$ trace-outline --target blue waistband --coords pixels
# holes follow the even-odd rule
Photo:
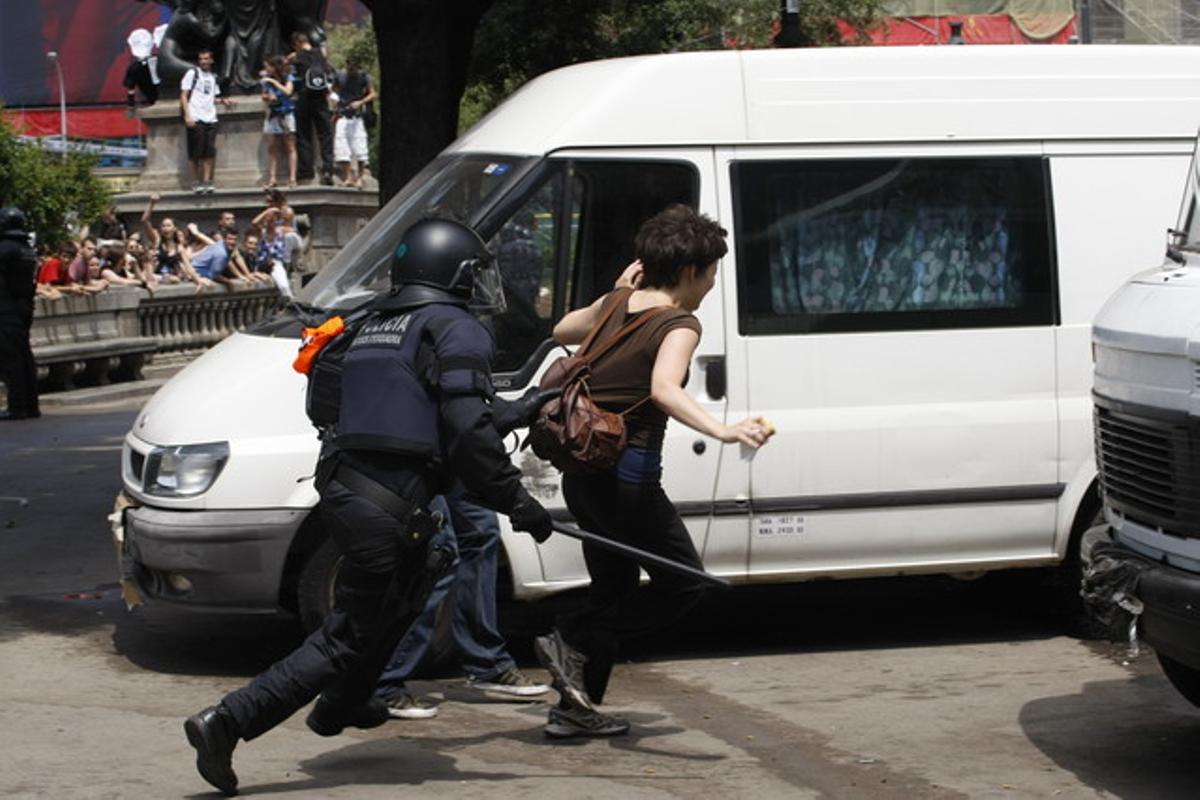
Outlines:
[[[660,450],[650,450],[628,447],[623,452],[616,466],[616,473],[619,480],[630,483],[651,483],[660,481],[662,471],[662,455]]]

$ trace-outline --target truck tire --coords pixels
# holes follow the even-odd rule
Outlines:
[[[1067,553],[1062,563],[1052,568],[1048,576],[1047,597],[1051,607],[1051,612],[1058,621],[1064,634],[1072,638],[1088,641],[1107,638],[1108,630],[1088,609],[1080,593],[1083,574],[1083,565],[1080,553],[1080,543],[1083,532],[1096,525],[1103,524],[1105,520],[1102,509],[1093,514],[1087,515],[1084,523],[1073,530]]]
[[[341,554],[332,539],[326,536],[309,557],[301,571],[297,585],[297,610],[305,632],[311,632],[320,626],[334,604],[334,591],[342,558]]]
[[[1173,659],[1160,653],[1156,653],[1159,662],[1166,676],[1176,690],[1195,706],[1200,707],[1200,671]]]

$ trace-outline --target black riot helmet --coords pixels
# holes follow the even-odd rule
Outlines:
[[[2,207],[0,211],[0,236],[19,238],[27,238],[27,220],[23,211],[14,207]]]
[[[431,218],[417,222],[405,232],[393,255],[390,275],[394,293],[398,296],[408,296],[420,302],[454,302],[466,305],[480,313],[501,313],[505,307],[502,285],[496,261],[478,234],[468,226],[448,219]]]

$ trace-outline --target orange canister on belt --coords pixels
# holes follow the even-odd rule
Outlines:
[[[293,368],[298,372],[307,375],[311,372],[312,366],[316,357],[328,343],[342,333],[345,327],[344,321],[341,316],[335,316],[328,319],[316,328],[307,328],[303,330],[301,346],[298,354],[293,364]]]

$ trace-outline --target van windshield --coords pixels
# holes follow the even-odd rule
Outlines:
[[[469,222],[523,171],[523,167],[533,159],[498,156],[469,155],[451,155],[437,158],[416,176],[375,215],[299,294],[298,298],[302,303],[322,309],[349,308],[388,288],[390,259],[400,235],[411,225],[425,216],[443,215]]]

